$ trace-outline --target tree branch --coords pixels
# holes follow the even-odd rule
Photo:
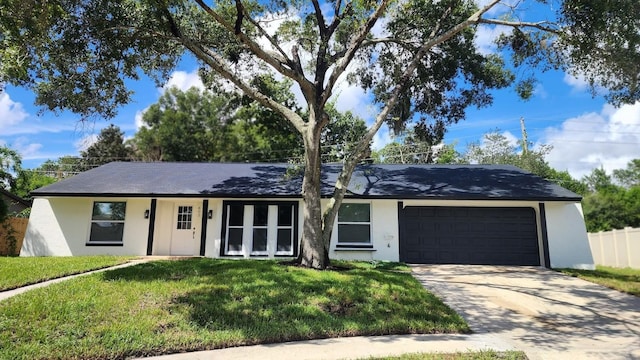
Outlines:
[[[332,72],[324,91],[322,95],[322,103],[325,104],[332,94],[332,90],[338,79],[346,69],[352,60],[360,46],[379,18],[384,12],[389,4],[390,0],[382,0],[381,4],[378,7],[369,17],[358,33],[352,39],[344,55],[337,61],[337,65]]]
[[[394,38],[379,38],[377,39],[372,39],[363,41],[361,48],[373,45],[384,43],[391,43],[396,44],[407,49],[414,49],[420,45],[418,44],[409,42],[401,40]]]
[[[553,24],[547,21],[533,22],[508,21],[496,19],[488,19],[480,18],[477,23],[488,24],[499,25],[517,28],[518,27],[526,27],[535,28],[547,32],[559,35],[560,31],[551,27],[545,26],[543,25],[548,24]]]
[[[304,120],[294,111],[276,101],[258,90],[254,88],[234,74],[232,70],[228,68],[223,58],[211,50],[194,43],[183,36],[180,40],[183,45],[193,53],[196,57],[204,62],[212,68],[219,74],[226,79],[230,81],[240,89],[248,96],[257,101],[264,106],[273,110],[288,119],[297,130],[302,133],[305,126]]]
[[[268,34],[266,30],[254,19],[250,16],[251,15],[247,13],[245,8],[245,17],[251,24],[255,26],[258,30],[270,43],[277,51],[282,57],[282,59],[277,59],[284,63],[291,64],[291,60],[286,53],[275,40],[272,36]]]
[[[335,207],[340,205],[346,191],[346,185],[350,180],[357,164],[360,160],[375,135],[399,100],[400,96],[405,89],[410,79],[423,57],[427,54],[428,50],[449,39],[471,25],[478,22],[481,16],[501,1],[499,0],[494,0],[470,16],[466,20],[438,36],[442,22],[449,15],[451,8],[444,12],[444,13],[429,36],[430,40],[423,44],[405,70],[394,88],[391,92],[391,96],[366,133],[358,142],[354,150],[344,163],[334,188],[333,195],[323,213],[323,227],[332,226],[330,223],[335,220],[335,216],[337,212]]]
[[[235,27],[235,26],[226,21],[223,17],[211,8],[201,0],[195,0],[196,3],[209,15],[229,32],[234,33],[237,39],[256,55],[256,56],[270,65],[277,71],[285,76],[297,81],[302,88],[313,89],[313,84],[305,78],[303,74],[299,73],[291,68],[285,67],[283,63],[263,49],[260,45],[250,38],[243,32],[235,34]]]
[[[319,3],[317,0],[312,0],[312,4],[313,4],[317,22],[318,22],[318,26],[320,31],[320,35],[325,33],[327,29],[325,20]]]

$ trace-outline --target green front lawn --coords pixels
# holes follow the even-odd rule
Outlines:
[[[469,328],[463,319],[420,285],[409,273],[377,267],[356,266],[338,271],[317,271],[279,264],[273,261],[251,261],[190,259],[177,261],[157,261],[83,277],[25,293],[0,303],[0,358],[119,358],[219,348],[244,345],[343,336],[420,333],[468,332]]]
[[[74,257],[0,257],[0,291],[12,289],[52,279],[93,270],[112,266],[127,262],[132,257],[104,256],[78,256]]]
[[[605,286],[613,289],[637,296],[640,296],[640,269],[622,268],[617,268],[601,266],[597,266],[596,270],[558,269],[564,273],[573,276]]]

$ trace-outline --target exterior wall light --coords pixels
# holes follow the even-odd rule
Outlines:
[[[150,210],[148,209],[146,209],[144,213],[144,218],[147,219],[148,219],[150,214]]]
[[[208,219],[212,219],[213,217],[213,210],[208,210],[208,215],[207,213]]]

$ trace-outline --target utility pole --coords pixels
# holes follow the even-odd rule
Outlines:
[[[520,121],[522,136],[522,155],[524,155],[528,153],[528,141],[527,134],[525,126],[524,117],[520,117]]]

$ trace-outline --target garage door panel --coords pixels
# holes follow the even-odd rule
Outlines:
[[[400,249],[400,261],[417,263],[452,264],[536,265],[540,264],[537,230],[535,211],[531,208],[489,208],[467,207],[408,207],[401,210]]]

